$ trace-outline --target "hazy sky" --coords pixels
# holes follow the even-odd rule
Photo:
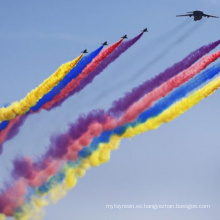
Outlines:
[[[59,65],[78,56],[82,50],[86,48],[91,51],[99,47],[102,42],[106,40],[110,43],[115,43],[124,33],[131,37],[138,34],[143,28],[148,27],[150,32],[144,35],[142,39],[114,63],[81,92],[65,102],[62,107],[50,112],[42,112],[29,118],[21,129],[19,135],[5,145],[5,150],[0,159],[0,184],[9,179],[7,175],[11,168],[11,161],[17,155],[32,155],[36,157],[44,152],[48,144],[51,134],[66,131],[69,122],[74,122],[81,113],[86,113],[93,109],[102,108],[106,109],[111,105],[112,101],[122,96],[124,92],[128,91],[186,56],[190,52],[203,45],[220,38],[220,19],[206,19],[200,22],[194,22],[187,18],[176,18],[175,15],[198,9],[208,13],[220,16],[220,0],[184,0],[135,0],[106,1],[100,0],[88,1],[62,0],[34,1],[22,0],[18,1],[0,0],[0,64],[1,68],[0,89],[0,102],[2,106],[25,96],[27,92],[35,87],[56,70]],[[113,152],[110,162],[99,167],[91,169],[84,178],[80,179],[76,187],[63,199],[56,204],[50,205],[46,210],[45,220],[75,219],[80,220],[104,220],[121,219],[132,220],[137,218],[141,220],[169,220],[174,219],[187,220],[218,220],[220,213],[220,181],[219,174],[220,160],[219,129],[220,91],[204,101],[176,120],[156,130],[140,135],[129,140],[123,140],[118,151]],[[181,209],[161,209],[157,210],[143,209],[139,210],[135,209],[111,210],[105,208],[107,204],[209,204],[212,208],[191,210]]]

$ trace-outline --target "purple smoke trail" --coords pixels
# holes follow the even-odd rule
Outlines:
[[[152,79],[147,81],[135,88],[130,92],[126,93],[123,97],[113,103],[112,107],[109,109],[108,113],[113,116],[115,117],[119,117],[123,112],[135,102],[139,100],[143,95],[148,93],[163,83],[179,73],[193,64],[206,54],[217,47],[220,43],[220,40],[217,41],[202,47],[193,52],[181,61],[175,64],[171,67],[167,69]]]

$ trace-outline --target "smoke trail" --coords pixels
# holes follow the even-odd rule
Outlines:
[[[170,30],[169,30],[161,36],[157,37],[154,41],[155,42],[151,42],[147,44],[149,45],[153,45],[151,44],[154,43],[158,44],[163,43],[163,42],[168,40],[175,35],[179,33],[178,32],[184,29],[191,21],[192,20],[187,19],[185,20],[184,20],[180,23],[175,26],[175,27]]]
[[[50,196],[50,199],[54,200],[62,198],[67,192],[69,190],[75,186],[78,178],[85,175],[86,170],[93,166],[99,166],[100,164],[108,162],[110,158],[110,151],[117,149],[120,142],[120,138],[116,136],[112,136],[110,142],[100,145],[97,151],[93,152],[90,156],[84,159],[74,163],[69,163],[65,166],[61,172],[57,174],[45,185],[37,189],[38,193],[36,194],[31,194],[31,199],[28,204],[22,205],[16,214],[20,216],[30,216],[35,211],[40,209],[49,204],[48,195]],[[220,87],[220,78],[217,78],[201,89],[195,92],[188,97],[183,99],[172,106],[157,117],[152,119],[140,129],[140,126],[137,130],[138,133],[144,131],[143,128],[146,130],[155,129],[155,122],[157,125],[157,127],[163,123],[167,123],[173,120],[195,105],[199,102],[213,93]],[[134,131],[132,134],[135,135]],[[129,136],[127,135],[122,138]]]
[[[37,111],[46,103],[50,101],[68,85],[73,79],[77,78],[82,71],[90,65],[90,64],[100,53],[103,48],[103,46],[100,47],[88,55],[84,57],[79,61],[78,65],[67,74],[59,83],[59,84],[54,87],[51,91],[46,94],[40,99],[36,105],[31,108],[32,111]]]
[[[72,61],[62,65],[59,69],[41,84],[35,89],[28,93],[26,97],[18,102],[13,102],[10,106],[3,108],[0,109],[0,122],[1,122],[12,119],[17,115],[22,115],[26,113],[31,107],[35,105],[37,101],[41,98],[47,93],[56,85],[57,85],[70,70],[75,67],[80,60],[83,56],[84,55],[81,55]]]
[[[172,77],[176,75],[180,72],[189,67],[198,60],[206,54],[208,53],[215,48],[220,44],[220,40],[219,40],[215,42],[202,47],[188,55],[188,56],[181,61],[175,64],[171,67],[167,69],[163,72],[158,75],[154,78],[150,80],[145,82],[139,86],[135,88],[130,92],[125,94],[123,98],[121,98],[113,103],[113,107],[109,110],[109,114],[111,114],[115,116],[121,116],[119,115],[136,101],[140,99],[144,94],[148,93]]]
[[[104,60],[100,64],[97,69],[96,69],[90,74],[86,78],[82,79],[76,87],[73,86],[73,83],[69,85],[53,100],[49,103],[48,102],[45,106],[46,109],[50,109],[52,107],[56,107],[60,105],[70,96],[80,91],[89,83],[94,79],[94,77],[101,73],[109,64],[113,62],[123,53],[128,49],[135,43],[140,39],[143,34],[142,32],[141,34],[140,34],[132,39],[119,45],[119,43],[116,45],[119,46],[114,52],[107,57],[107,55]]]

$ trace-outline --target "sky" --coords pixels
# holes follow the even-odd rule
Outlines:
[[[0,0],[0,64],[1,68],[0,85],[0,101],[1,107],[22,98],[51,74],[63,63],[76,58],[86,47],[90,52],[97,48],[106,40],[110,43],[116,42],[122,35],[127,34],[130,38],[135,36],[145,27],[149,28],[149,33],[145,34],[134,46],[110,66],[80,93],[68,99],[61,107],[49,112],[43,111],[28,118],[18,135],[12,140],[6,143],[4,152],[0,158],[0,187],[9,179],[8,174],[12,167],[11,161],[18,155],[29,155],[36,158],[45,152],[52,134],[63,132],[68,129],[68,124],[75,121],[80,114],[85,114],[94,109],[108,109],[112,102],[142,82],[156,75],[166,68],[183,58],[192,51],[205,44],[220,39],[219,19],[206,19],[200,22],[194,22],[188,18],[176,18],[175,15],[195,10],[203,10],[208,13],[219,16],[220,2],[216,0],[184,0],[139,0],[135,1],[127,0],[104,0],[85,1],[65,0],[32,1],[24,0],[16,1]],[[220,182],[219,174],[220,160],[219,130],[220,90],[213,95],[203,101],[176,120],[157,129],[135,137],[129,140],[123,140],[118,150],[112,153],[110,162],[99,167],[91,169],[78,183],[76,187],[57,203],[46,208],[44,220],[75,219],[82,220],[86,219],[95,220],[125,219],[130,220],[137,218],[141,220],[175,219],[184,220],[206,220],[210,219],[217,220],[220,214],[219,188]],[[211,209],[160,209],[156,210],[148,209],[107,209],[105,205],[139,204],[156,205],[167,204],[209,204]]]

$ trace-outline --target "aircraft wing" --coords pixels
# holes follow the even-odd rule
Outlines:
[[[178,17],[189,16],[190,17],[194,15],[192,14],[187,14],[183,15],[179,15],[175,16]]]
[[[204,16],[210,18],[208,17],[218,18],[219,18],[219,17],[211,15],[205,14],[204,15]]]

